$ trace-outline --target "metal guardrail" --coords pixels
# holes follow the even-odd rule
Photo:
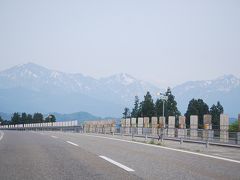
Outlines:
[[[81,126],[57,126],[41,127],[18,127],[4,128],[0,128],[0,130],[9,130],[26,131],[64,131],[62,132],[68,131],[77,132],[81,132],[83,133],[84,131],[83,126],[79,125]]]
[[[217,130],[194,129],[188,129],[166,128],[125,128],[119,127],[121,128],[116,128],[115,134],[144,137],[147,135],[149,137],[156,139],[165,139],[179,141],[181,140],[187,142],[207,143],[212,144],[221,144],[232,145],[236,145],[240,147],[240,132],[232,132]]]
[[[8,130],[31,131],[69,131],[81,133],[87,133],[110,134],[117,134],[126,136],[139,137],[146,138],[146,137],[154,139],[162,140],[167,139],[165,140],[170,140],[182,142],[189,142],[207,144],[224,145],[236,147],[240,147],[240,132],[231,132],[219,130],[205,129],[189,129],[167,128],[168,127],[162,128],[145,128],[133,127],[125,128],[117,126],[117,127],[108,126],[100,127],[101,128],[95,127],[90,129],[86,127],[82,124],[78,125],[77,121],[73,122],[75,123],[71,122],[66,123],[66,122],[49,123],[43,124],[45,123],[40,123],[29,125],[2,126],[0,126],[0,130]]]
[[[42,127],[40,128],[47,127],[65,127],[74,126],[78,126],[78,122],[76,119],[75,121],[71,121],[55,122],[51,122],[41,123],[37,123],[21,124],[13,124],[0,126],[0,129],[6,129],[23,128],[37,128]]]
[[[79,125],[77,120],[75,121],[55,122],[41,123],[24,124],[8,125],[0,126],[0,130],[10,130],[27,131],[68,131],[79,132],[83,132],[84,130],[84,128],[82,124]]]

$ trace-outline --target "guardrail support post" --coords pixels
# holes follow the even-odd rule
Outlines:
[[[229,131],[228,133],[229,127],[229,117],[227,115],[223,114],[221,114],[220,117],[220,141],[222,142],[226,142],[224,143],[228,142],[229,138]]]
[[[240,132],[237,132],[237,144],[240,144]]]
[[[181,136],[180,141],[181,146],[183,143],[183,138]]]
[[[190,138],[193,139],[198,139],[198,116],[195,115],[191,115],[190,118]]]
[[[210,141],[206,140],[206,148],[210,147],[209,146],[209,142]]]

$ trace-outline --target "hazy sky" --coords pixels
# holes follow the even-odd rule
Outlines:
[[[107,1],[101,0],[37,0],[0,0],[0,71],[17,64],[32,62],[54,69],[66,72],[77,72],[96,77],[101,77],[123,72],[131,74],[137,78],[149,81],[164,86],[172,86],[190,80],[212,79],[222,75],[231,73],[240,78],[240,1],[224,0],[188,0],[168,0],[164,1],[158,0],[135,0],[111,0]]]

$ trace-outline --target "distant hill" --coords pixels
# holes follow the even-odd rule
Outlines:
[[[98,117],[86,112],[78,112],[69,114],[53,113],[50,114],[56,115],[55,116],[57,120],[58,121],[63,121],[74,120],[78,120],[80,122],[91,120],[98,120],[102,118]]]
[[[0,111],[0,116],[1,116],[3,120],[10,120],[12,116],[12,114],[1,112]]]

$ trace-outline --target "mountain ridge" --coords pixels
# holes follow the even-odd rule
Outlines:
[[[14,91],[24,95],[16,98],[18,101],[27,102],[28,106],[35,105],[35,108],[31,108],[31,111],[35,111],[37,107],[41,108],[44,112],[54,111],[59,112],[66,112],[83,110],[99,116],[121,116],[122,109],[133,101],[135,95],[143,96],[147,91],[154,92],[159,90],[158,88],[145,82],[139,80],[125,73],[116,74],[108,77],[97,79],[77,73],[76,74],[70,73],[65,73],[58,71],[48,69],[32,63],[19,65],[0,72],[0,92],[5,95],[0,98],[4,103],[0,104],[0,108],[6,111],[27,111],[27,108],[20,108],[21,104],[14,104],[19,107],[16,109],[10,109],[9,106],[4,106],[4,104],[9,104],[8,97],[13,101],[12,97],[15,96]],[[28,99],[27,94],[39,101],[33,102]],[[54,101],[60,103],[54,105]],[[63,98],[65,100],[58,101]],[[84,101],[81,104],[80,101]],[[107,112],[108,108],[110,112]],[[26,94],[25,91],[29,92]],[[44,108],[43,103],[46,107]]]
[[[200,98],[204,100],[209,106],[209,108],[210,108],[212,104],[216,104],[218,100],[219,101],[220,101],[223,106],[225,110],[225,113],[229,114],[232,117],[237,117],[237,115],[240,111],[238,108],[240,105],[240,79],[235,76],[230,74],[231,75],[224,75],[214,79],[213,80],[191,81],[186,82],[173,88],[173,92],[176,97],[177,102],[186,102],[187,99],[189,101],[194,98],[196,99]],[[188,103],[184,103],[179,106],[180,111],[186,111]]]
[[[139,80],[129,74],[123,73],[115,74],[110,76],[97,79],[90,76],[86,76],[80,73],[66,73],[59,71],[46,68],[33,63],[27,63],[9,68],[0,72],[0,110],[6,112],[13,112],[17,111],[24,112],[37,112],[35,111],[69,113],[81,111],[85,111],[98,116],[105,117],[109,116],[120,117],[124,107],[128,107],[132,108],[135,95],[139,95],[140,100],[149,90],[155,100],[157,91],[165,92],[151,83]],[[193,98],[201,98],[208,103],[210,107],[219,100],[224,106],[227,113],[234,117],[240,110],[236,107],[240,107],[240,79],[231,74],[218,77],[212,80],[192,81],[188,81],[172,88],[173,93],[176,97],[180,111],[184,114],[186,110],[189,101]]]

